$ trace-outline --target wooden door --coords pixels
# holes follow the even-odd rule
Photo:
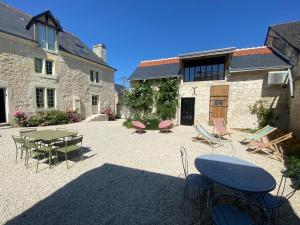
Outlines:
[[[213,118],[224,118],[225,122],[227,122],[227,114],[228,104],[229,86],[227,85],[220,85],[216,86],[211,86],[210,95],[210,101],[209,120],[209,124],[213,124],[212,119]]]
[[[181,98],[181,125],[194,125],[194,112],[195,98]]]
[[[6,121],[6,113],[5,98],[5,89],[0,89],[0,123],[5,123]]]

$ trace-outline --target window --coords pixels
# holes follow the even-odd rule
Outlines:
[[[46,48],[46,26],[42,25],[43,24],[39,24],[37,25],[38,29],[38,39],[40,47],[45,48]]]
[[[48,75],[52,75],[53,73],[53,61],[46,60],[46,64],[45,62],[46,68],[46,74]]]
[[[225,59],[224,57],[220,57],[218,58],[214,58],[199,60],[189,61],[185,62],[184,77],[184,82],[202,81],[209,80],[224,80],[225,78],[225,66],[224,68]]]
[[[94,73],[91,69],[90,74],[90,81],[93,82],[94,82]]]
[[[35,72],[38,73],[42,73],[43,64],[43,60],[41,59],[35,58]]]
[[[47,89],[47,104],[48,108],[54,108],[55,106],[55,90],[53,89]]]
[[[48,49],[51,50],[55,51],[56,49],[56,34],[55,29],[48,27],[47,26],[48,36],[47,34],[48,40]]]
[[[38,40],[40,47],[51,50],[55,51],[56,49],[56,31],[55,29],[48,26],[46,26],[40,23],[37,24],[38,34]]]
[[[42,88],[36,88],[36,102],[37,108],[44,108],[44,89]]]
[[[92,105],[94,106],[98,105],[98,96],[92,96]]]
[[[47,88],[36,88],[36,104],[37,108],[55,108],[56,106],[55,89]]]
[[[96,83],[99,83],[99,73],[97,72],[95,72],[95,77]]]

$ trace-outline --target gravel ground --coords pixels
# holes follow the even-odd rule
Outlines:
[[[25,168],[23,159],[15,163],[15,148],[11,136],[19,132],[18,128],[0,130],[0,170],[1,174],[0,185],[0,224],[61,224],[65,225],[108,224],[161,224],[165,225],[184,224],[208,224],[209,218],[204,212],[200,218],[197,200],[187,201],[181,210],[181,202],[184,183],[179,150],[182,145],[186,147],[189,157],[190,173],[197,172],[193,163],[194,158],[202,154],[209,153],[210,149],[207,145],[191,140],[197,133],[193,127],[180,126],[173,129],[173,133],[165,135],[154,131],[148,131],[144,135],[131,134],[132,131],[121,126],[121,121],[114,122],[84,122],[57,127],[65,127],[78,130],[84,137],[83,144],[85,148],[84,160],[82,161],[75,157],[69,162],[73,166],[68,170],[64,161],[50,170],[47,163],[41,163],[39,172],[35,174],[35,160],[30,160],[29,169]],[[281,170],[285,168],[282,163],[256,154],[250,154],[236,141],[242,139],[241,134],[236,131],[233,137],[237,157],[253,162],[270,172],[278,181],[281,176]],[[300,195],[298,191],[282,211],[280,224],[298,225],[300,213]],[[219,148],[220,153],[226,153],[226,151]],[[191,193],[191,198],[198,195]],[[55,127],[39,128],[40,129],[47,129]]]

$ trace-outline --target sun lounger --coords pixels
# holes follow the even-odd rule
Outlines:
[[[291,132],[287,134],[273,140],[267,142],[253,141],[248,144],[251,153],[255,153],[259,151],[263,152],[269,156],[272,156],[270,157],[280,160],[278,161],[283,161],[283,150],[279,143],[281,143],[293,137],[292,135],[293,133]]]
[[[233,133],[228,132],[227,128],[226,127],[226,123],[224,119],[225,118],[212,118],[214,126],[213,134],[216,131],[219,137],[220,138],[224,136],[229,136],[231,141],[232,141],[231,134]]]
[[[247,137],[243,140],[240,142],[244,143],[248,143],[253,141],[257,141],[265,137],[269,134],[276,130],[278,128],[274,127],[273,127],[269,125],[266,126],[255,133]]]
[[[132,125],[136,130],[132,133],[136,133],[141,134],[145,133],[145,130],[144,130],[146,127],[142,122],[138,121],[132,121]]]
[[[172,131],[170,130],[172,126],[172,121],[170,120],[163,120],[165,121],[161,121],[159,124],[159,128],[161,133],[166,133],[164,134],[168,133],[172,133]]]
[[[197,137],[195,138],[197,139],[201,138],[205,141],[210,145],[213,152],[216,153],[215,148],[222,146],[226,143],[230,144],[231,148],[231,150],[230,155],[234,156],[235,152],[235,149],[233,145],[227,140],[221,140],[221,139],[214,136],[206,130],[203,126],[199,124],[199,125],[196,126],[196,128],[199,133]]]

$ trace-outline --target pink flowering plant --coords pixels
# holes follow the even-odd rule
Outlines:
[[[109,121],[113,121],[117,119],[116,118],[111,108],[107,108],[103,110],[99,113],[105,114],[109,115],[108,116]]]
[[[67,118],[69,123],[73,123],[78,122],[81,120],[80,115],[77,111],[71,110],[67,110],[66,113]]]
[[[28,117],[26,113],[21,110],[17,110],[11,114],[16,118],[14,118],[16,123],[17,124],[22,127],[23,126],[25,126],[27,118]]]

